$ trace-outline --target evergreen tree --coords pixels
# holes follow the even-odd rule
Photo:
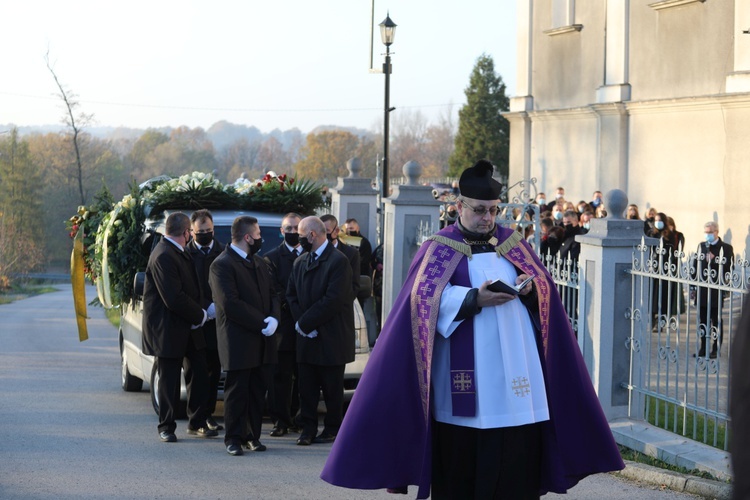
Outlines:
[[[481,159],[487,159],[497,166],[500,174],[507,176],[509,171],[509,122],[499,113],[509,109],[509,100],[505,92],[506,88],[501,76],[495,73],[493,58],[484,54],[478,58],[471,75],[469,85],[465,91],[467,102],[459,111],[459,124],[455,142],[455,148],[449,159],[449,176],[458,176],[465,169]]]
[[[6,139],[0,142],[0,287],[8,283],[8,276],[14,274],[23,274],[37,269],[44,264],[44,254],[43,250],[44,234],[40,192],[41,187],[40,170],[32,160],[29,151],[28,143],[19,139],[18,130],[14,127]]]

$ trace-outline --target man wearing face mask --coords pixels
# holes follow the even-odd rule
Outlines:
[[[201,307],[201,295],[199,281],[189,253],[184,250],[191,239],[192,230],[189,216],[178,212],[169,215],[165,223],[165,236],[159,241],[150,255],[145,274],[143,301],[142,348],[144,354],[156,357],[156,368],[159,377],[157,391],[159,403],[159,437],[162,442],[176,442],[176,413],[179,402],[181,369],[185,370],[187,385],[187,404],[188,422],[187,433],[199,437],[216,437],[218,432],[208,428],[206,423],[207,373],[204,350],[205,340],[200,328],[208,319],[208,312]]]
[[[556,190],[554,200],[548,203],[547,210],[552,211],[554,206],[557,204],[562,205],[566,201],[564,197],[565,192],[564,188],[560,186]]]
[[[278,361],[273,378],[272,389],[269,393],[270,416],[274,426],[270,434],[273,437],[279,437],[299,430],[293,419],[299,409],[298,378],[296,358],[296,333],[292,316],[286,298],[286,289],[294,262],[304,251],[300,245],[298,229],[301,215],[296,213],[288,213],[283,217],[280,231],[284,241],[277,247],[267,253],[264,258],[270,267],[275,294],[278,298],[281,310],[279,324],[276,334],[278,353]]]
[[[566,211],[563,216],[564,239],[559,250],[559,255],[563,260],[570,259],[576,263],[580,253],[580,243],[575,240],[576,235],[584,234],[579,225],[578,214],[574,211]]]
[[[562,208],[562,205],[553,203],[551,210],[552,214],[552,218],[556,226],[563,226],[563,218],[564,212]]]
[[[208,389],[206,422],[209,429],[217,431],[223,430],[223,426],[217,423],[213,416],[216,409],[217,394],[221,372],[221,366],[217,348],[215,318],[215,308],[208,280],[210,266],[224,249],[224,245],[214,239],[214,228],[213,217],[210,211],[203,209],[194,212],[191,216],[191,225],[194,237],[186,247],[186,251],[190,254],[198,276],[201,293],[201,304],[208,314],[208,321],[203,325],[202,330],[206,345],[205,354],[208,373]]]
[[[243,447],[255,452],[265,452],[266,448],[259,440],[261,429],[265,390],[265,368],[276,361],[276,340],[269,337],[275,333],[279,323],[279,302],[274,294],[270,271],[265,261],[256,254],[262,247],[261,231],[256,218],[248,216],[239,216],[233,221],[231,230],[232,242],[211,266],[209,279],[216,304],[217,338],[221,363],[227,373],[224,394],[225,421],[226,429],[224,441],[230,455],[243,455]]]
[[[592,199],[590,203],[591,207],[595,209],[599,207],[603,202],[603,196],[602,192],[597,190],[593,192]]]
[[[335,216],[331,214],[325,214],[319,218],[325,225],[327,234],[326,235],[328,242],[332,244],[334,248],[343,253],[347,258],[351,266],[352,284],[351,290],[352,296],[352,300],[357,297],[360,287],[359,277],[360,273],[360,259],[359,252],[352,247],[345,244],[338,239],[339,231],[338,222]]]
[[[299,224],[300,243],[309,253],[296,260],[290,276],[286,294],[297,332],[297,358],[299,374],[300,419],[303,429],[296,445],[308,446],[314,443],[327,443],[335,440],[343,418],[344,372],[346,364],[354,360],[353,309],[352,304],[353,298],[350,291],[351,267],[346,257],[327,240],[325,224],[318,217],[305,217]],[[321,389],[326,407],[323,432],[318,436],[318,421],[317,408]]]
[[[582,227],[582,234],[587,234],[591,228],[590,220],[594,218],[594,214],[590,211],[586,211],[580,215],[579,225]]]
[[[734,254],[732,245],[723,242],[719,236],[719,225],[714,221],[709,221],[704,224],[705,241],[698,246],[697,253],[697,261],[694,267],[695,271],[693,278],[701,282],[717,282],[726,285],[732,281],[727,276],[733,272]],[[717,357],[723,341],[723,322],[721,321],[724,295],[721,291],[704,287],[697,288],[691,285],[690,292],[692,300],[697,301],[699,316],[698,324],[700,345],[698,353],[692,357],[706,357],[706,336],[712,336],[712,347],[708,357],[713,358]],[[723,260],[720,260],[720,255],[723,251]],[[718,339],[714,335],[718,333]]]
[[[540,206],[540,211],[545,211],[547,207],[546,198],[546,197],[545,193],[541,192],[537,195],[536,199],[536,203]]]
[[[360,226],[358,222],[355,218],[348,218],[345,222],[347,236],[360,240],[358,247],[360,258],[360,275],[370,275],[372,271],[370,266],[371,264],[372,246],[368,239],[360,233]]]

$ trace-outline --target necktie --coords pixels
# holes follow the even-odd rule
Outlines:
[[[210,247],[206,246],[202,246],[204,247],[201,247],[201,251],[202,251],[204,255],[208,255],[209,251],[210,251]]]

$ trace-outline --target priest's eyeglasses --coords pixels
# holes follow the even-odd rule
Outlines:
[[[472,210],[475,215],[482,217],[489,212],[491,216],[495,217],[499,211],[499,207],[495,206],[490,207],[489,209],[483,206],[479,207],[473,207],[464,200],[461,200],[463,205],[467,206],[471,210]]]

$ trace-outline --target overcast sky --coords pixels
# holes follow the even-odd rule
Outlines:
[[[125,2],[94,0],[7,0],[0,5],[0,124],[32,125],[59,124],[63,113],[51,73],[47,70],[44,57],[47,50],[58,78],[78,96],[82,111],[94,115],[96,125],[140,128],[183,125],[207,128],[219,120],[256,127],[265,132],[296,127],[306,133],[318,125],[336,125],[375,129],[383,122],[384,75],[369,73],[371,0],[216,0],[212,1],[132,0]],[[392,49],[391,104],[399,110],[421,111],[429,121],[452,108],[454,115],[465,101],[464,91],[475,61],[483,53],[491,55],[511,97],[515,94],[516,50],[516,0],[375,0],[374,67],[382,68],[384,50],[377,27],[389,11],[398,28]]]

